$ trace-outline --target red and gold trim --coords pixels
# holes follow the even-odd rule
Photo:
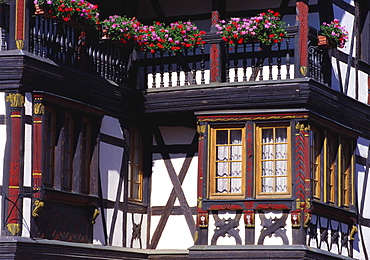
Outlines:
[[[39,199],[42,197],[40,192],[42,184],[42,153],[43,147],[42,143],[43,139],[43,128],[42,123],[44,111],[44,107],[42,103],[42,95],[34,95],[33,116],[33,137],[34,135],[33,142],[33,167],[32,172],[33,184],[34,198]]]
[[[16,11],[15,16],[16,14],[15,21],[15,33],[16,47],[19,49],[23,49],[24,45],[25,33],[25,19],[26,1],[24,0],[16,0]]]
[[[309,9],[308,4],[308,0],[303,0],[301,1],[297,1],[296,5],[297,9],[297,19],[299,23],[299,48],[300,66],[300,70],[302,74],[307,72],[308,62],[308,34],[309,30],[308,21],[308,13]],[[305,76],[307,75],[302,75]]]
[[[22,111],[24,103],[24,96],[18,93],[11,93],[6,96],[6,101],[10,103],[11,112],[10,113],[10,133],[11,149],[10,158],[9,177],[7,197],[8,201],[6,207],[7,205],[7,221],[6,226],[9,232],[9,235],[20,235],[21,231],[21,226],[22,218],[20,210],[21,206],[20,193],[21,177],[22,173],[21,164],[22,136],[23,131],[22,122]]]

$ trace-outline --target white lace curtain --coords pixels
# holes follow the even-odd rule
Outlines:
[[[262,192],[267,193],[273,193],[286,192],[287,190],[287,128],[267,128],[262,130]]]
[[[216,160],[216,193],[241,193],[242,177],[242,144],[242,131],[238,129],[239,130],[221,130],[217,131],[216,140],[217,157]]]

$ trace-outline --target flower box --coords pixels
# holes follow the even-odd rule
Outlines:
[[[39,15],[44,17],[47,18],[53,18],[53,16],[46,11],[46,10],[40,7],[40,5],[36,4],[35,5],[35,15]]]
[[[323,35],[319,35],[318,38],[318,46],[320,46],[320,47],[328,49],[333,48],[331,44],[330,43],[329,39],[325,36]]]

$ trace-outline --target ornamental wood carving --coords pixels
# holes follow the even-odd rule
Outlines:
[[[288,213],[283,213],[282,217],[278,219],[278,218],[274,217],[266,218],[265,213],[260,213],[262,214],[259,214],[260,219],[262,228],[260,236],[258,240],[258,245],[263,245],[264,240],[267,236],[271,236],[273,233],[276,237],[280,237],[282,240],[284,245],[288,245],[289,243],[288,236],[287,238],[285,226],[286,226],[286,221],[288,217]]]
[[[217,213],[213,214],[212,214],[214,218],[216,227],[214,231],[215,231],[213,236],[212,237],[211,241],[211,245],[216,245],[217,240],[220,236],[224,237],[228,235],[235,238],[236,244],[237,245],[241,245],[242,243],[241,238],[239,234],[239,230],[238,228],[240,219],[242,214],[238,213],[236,215],[234,219],[228,218],[229,219],[220,218]]]

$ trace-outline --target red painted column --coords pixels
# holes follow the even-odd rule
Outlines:
[[[25,19],[26,1],[24,0],[16,0],[16,4],[15,21],[15,37],[16,45],[17,49],[23,49],[24,45],[25,33]]]
[[[220,44],[218,43],[212,43],[210,47],[210,82],[220,82],[221,78],[220,73],[221,75],[220,67],[221,63],[220,62]],[[220,18],[218,10],[218,5],[217,1],[213,1],[213,8],[211,18],[211,33],[215,32],[215,25],[220,22]]]
[[[21,177],[22,172],[21,165],[21,154],[23,145],[23,141],[22,110],[24,102],[24,96],[18,93],[9,93],[5,100],[10,103],[11,110],[10,115],[10,135],[9,137],[11,144],[9,175],[8,191],[6,195],[7,202],[6,207],[7,212],[5,221],[5,225],[7,228],[6,235],[21,235],[22,218],[20,210],[21,212],[21,199],[20,195]]]
[[[308,64],[308,35],[309,31],[308,20],[308,13],[309,9],[308,4],[308,0],[299,0],[296,4],[297,14],[297,18],[299,29],[299,45],[298,43],[299,49],[299,54],[300,60],[299,58],[300,71],[303,76],[305,76],[307,70]]]

